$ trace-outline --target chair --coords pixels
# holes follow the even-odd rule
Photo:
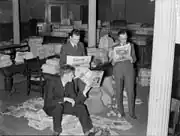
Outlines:
[[[44,87],[46,83],[43,73],[41,69],[41,66],[39,57],[36,57],[36,58],[25,60],[24,60],[26,67],[27,84],[27,95],[29,95],[32,88],[31,89],[32,85],[39,86],[41,90],[42,91],[40,91],[43,98],[44,94]]]

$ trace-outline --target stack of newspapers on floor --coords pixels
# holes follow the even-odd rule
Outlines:
[[[23,117],[28,120],[28,125],[33,128],[37,130],[44,130],[48,128],[50,128],[50,130],[53,130],[53,122],[52,117],[49,116],[42,110],[44,102],[43,98],[39,97],[40,98],[36,97],[37,98],[32,98],[18,105],[11,106],[7,108],[7,110],[2,113],[1,114],[5,116],[9,115],[19,118]],[[93,125],[99,131],[95,134],[98,136],[107,136],[104,132],[108,132],[109,134],[108,136],[119,135],[118,131],[123,131],[128,130],[133,127],[132,126],[129,122],[123,119],[112,119],[104,117],[102,117],[99,115],[90,115]],[[62,123],[62,127],[63,131],[61,135],[83,135],[83,133],[81,125],[77,117],[70,115],[63,115]]]

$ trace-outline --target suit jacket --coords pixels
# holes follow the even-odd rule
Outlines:
[[[44,108],[43,108],[46,113],[51,116],[52,115],[52,111],[55,109],[57,104],[59,104],[59,102],[63,102],[61,103],[65,102],[63,101],[64,97],[68,97],[73,99],[75,100],[75,104],[83,104],[86,99],[82,92],[76,92],[74,88],[74,83],[72,82],[67,83],[64,88],[63,86],[60,77],[54,77],[54,79],[48,80],[46,85],[45,92],[44,104]]]
[[[77,47],[73,47],[71,43],[70,42],[69,40],[67,43],[68,44],[63,45],[61,49],[60,56],[60,66],[67,63],[66,61],[67,57],[67,55],[74,56],[84,56],[85,55],[85,51],[84,44],[80,42],[77,44]]]

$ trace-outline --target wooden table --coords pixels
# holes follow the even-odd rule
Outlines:
[[[10,66],[5,67],[1,68],[0,69],[2,72],[5,78],[4,81],[5,79],[5,91],[7,91],[11,92],[13,84],[13,76],[16,74],[21,74],[26,75],[25,70],[26,70],[26,66],[25,63],[20,63],[22,64],[13,64]],[[50,59],[58,56],[51,56],[49,57],[48,57],[44,59],[40,59],[40,65],[42,65],[47,62],[45,61],[48,59]]]

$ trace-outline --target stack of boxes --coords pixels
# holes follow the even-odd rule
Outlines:
[[[34,57],[40,56],[38,57],[41,59],[45,58],[45,52],[44,48],[42,44],[43,42],[43,38],[41,37],[30,37],[28,42],[30,49],[30,50],[32,53]]]
[[[34,57],[40,56],[38,57],[41,59],[42,59],[46,58],[50,56],[53,56],[57,54],[58,56],[60,53],[60,49],[61,51],[62,44],[58,43],[53,43],[43,44],[43,38],[41,37],[30,37],[29,40],[30,51],[31,51]]]
[[[12,61],[11,60],[10,55],[6,55],[0,54],[0,68],[5,67],[12,65]]]
[[[138,72],[137,83],[142,86],[150,86],[151,71],[152,70],[145,68],[141,68]]]

